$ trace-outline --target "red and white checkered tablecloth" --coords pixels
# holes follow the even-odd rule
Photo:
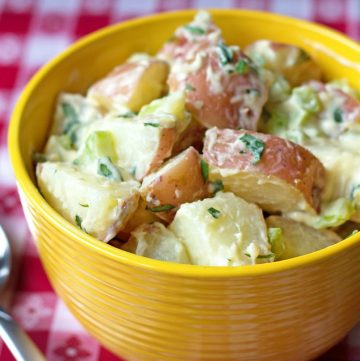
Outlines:
[[[347,34],[354,39],[360,40],[360,0],[159,0],[0,0],[0,221],[19,250],[21,260],[18,281],[12,303],[12,313],[18,321],[44,353],[48,361],[110,361],[119,359],[103,348],[89,335],[69,312],[63,303],[54,292],[43,270],[35,247],[23,216],[7,151],[7,126],[12,109],[20,92],[33,73],[42,65],[80,37],[103,26],[146,14],[184,8],[229,7],[259,9],[302,18],[325,24]],[[360,361],[360,323],[343,341],[320,359],[323,361]],[[7,349],[0,341],[0,360],[5,361],[14,360]]]

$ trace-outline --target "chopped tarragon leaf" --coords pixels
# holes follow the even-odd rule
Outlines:
[[[77,127],[78,127],[80,122],[79,123],[78,117],[74,108],[71,104],[67,103],[62,103],[61,106],[66,119],[67,120],[64,126],[63,130],[63,134],[69,135],[70,143],[70,145],[74,145],[76,143],[77,137],[76,133]]]
[[[43,163],[47,161],[47,158],[45,154],[41,153],[34,152],[33,157],[32,157],[34,162],[37,163]]]
[[[217,194],[216,193],[223,190],[224,188],[224,186],[222,180],[218,180],[220,179],[210,182],[210,189],[211,193]]]
[[[114,180],[123,181],[123,178],[121,174],[118,169],[114,166],[109,157],[103,157],[99,159],[98,160],[98,174],[110,179]]]
[[[160,124],[159,123],[145,122],[144,125],[145,126],[160,127]]]
[[[200,161],[201,171],[204,181],[206,182],[208,181],[209,171],[209,167],[207,163],[202,159]]]
[[[240,74],[244,74],[248,73],[249,69],[250,69],[249,64],[249,62],[245,59],[241,59],[236,63],[235,68],[236,73]]]
[[[187,83],[186,85],[185,83],[185,90],[190,91],[195,91],[196,89],[196,88],[192,86],[193,85]]]
[[[212,207],[211,206],[208,210],[208,211],[213,218],[217,219],[221,216],[221,212],[218,210]]]
[[[82,230],[83,230],[82,225],[82,218],[78,215],[76,215],[75,218],[76,225]]]
[[[222,65],[225,65],[232,62],[233,61],[233,57],[232,50],[222,42],[219,42],[218,46],[219,50],[220,57],[220,61]]]
[[[134,178],[136,174],[136,166],[135,166],[130,169],[132,170],[129,170],[129,172]]]
[[[90,206],[88,204],[84,203],[80,203],[78,204],[82,207],[87,208]]]
[[[342,123],[343,121],[343,114],[341,109],[340,108],[336,108],[334,111],[333,116],[336,123]]]
[[[253,157],[253,159],[252,163],[255,164],[259,162],[264,151],[265,147],[265,143],[260,139],[250,134],[245,134],[240,137],[239,136],[239,140],[243,142],[248,150],[252,153]]]
[[[251,258],[251,255],[248,253],[244,253],[244,255],[245,255],[250,258]]]
[[[130,111],[122,114],[119,114],[118,117],[125,118],[132,118],[136,116],[136,114],[134,112]]]
[[[148,210],[152,212],[164,212],[169,211],[175,208],[175,206],[169,204],[167,205],[163,205],[154,207],[150,207],[146,206],[146,210]]]
[[[184,28],[194,35],[203,35],[205,34],[205,30],[197,26],[195,26],[188,24],[189,25],[185,25]]]
[[[270,253],[266,255],[258,255],[257,258],[260,259],[267,259],[275,257],[275,254],[274,253]]]
[[[357,192],[360,188],[360,184],[356,184],[358,185],[354,185],[351,189],[350,194],[350,200],[354,200],[355,196],[355,192]]]

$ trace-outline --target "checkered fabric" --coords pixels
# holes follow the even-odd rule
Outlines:
[[[119,359],[100,346],[81,326],[54,292],[44,272],[23,215],[15,186],[15,181],[9,162],[6,142],[7,126],[12,108],[24,86],[37,69],[81,36],[112,23],[147,14],[185,8],[232,7],[257,9],[289,15],[322,23],[345,33],[355,39],[360,40],[360,0],[191,0],[21,0],[0,0],[0,221],[16,246],[21,262],[19,278],[12,302],[12,314],[44,353],[48,361],[110,361]],[[338,345],[319,360],[350,361],[360,360],[360,324]],[[0,342],[0,360],[5,361],[14,360],[5,346]]]

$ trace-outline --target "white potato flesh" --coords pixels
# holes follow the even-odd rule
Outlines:
[[[64,163],[46,162],[37,164],[36,173],[39,187],[42,194],[49,204],[66,219],[73,224],[100,240],[106,242],[113,238],[124,226],[136,209],[138,204],[139,196],[139,183],[135,181],[123,182],[115,182],[107,180],[105,177],[98,177],[81,172],[77,167]]]
[[[122,249],[135,254],[154,259],[172,262],[189,264],[190,261],[186,247],[176,235],[171,231],[165,228],[163,224],[156,222],[151,224],[144,224],[135,229],[131,234],[129,241],[122,246]]]
[[[336,233],[328,230],[318,230],[301,223],[292,220],[284,217],[276,216],[271,216],[266,219],[267,226],[270,228],[281,228],[282,232],[282,238],[284,245],[284,250],[278,259],[282,260],[292,258],[314,252],[332,245],[340,241],[341,239]]]
[[[269,262],[273,260],[268,241],[266,225],[260,208],[247,202],[231,193],[218,192],[215,197],[181,205],[169,229],[182,239],[188,250],[192,264],[212,266],[229,266],[248,265],[256,263],[260,258]]]
[[[152,116],[146,116],[148,117],[127,119],[122,118],[108,117],[101,121],[92,124],[87,130],[87,136],[96,131],[106,131],[111,133],[113,139],[115,152],[117,159],[115,164],[124,169],[131,174],[138,180],[140,180],[154,169],[161,165],[163,161],[171,155],[172,148],[176,139],[175,122],[173,118],[169,117],[165,120],[156,115]]]

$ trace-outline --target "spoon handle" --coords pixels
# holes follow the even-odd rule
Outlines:
[[[37,347],[30,338],[19,326],[11,316],[7,312],[0,308],[0,336],[7,346],[17,361],[46,361],[45,358]]]

